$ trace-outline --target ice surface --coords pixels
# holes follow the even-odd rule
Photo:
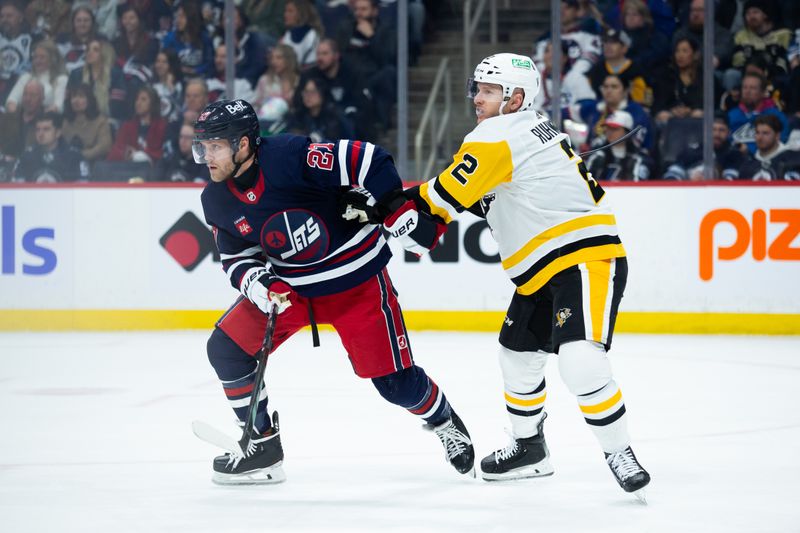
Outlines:
[[[212,457],[220,452],[192,435],[189,423],[198,417],[239,436],[221,389],[205,356],[206,332],[54,334],[0,333],[0,532],[191,532],[324,531],[749,532],[800,532],[800,338],[759,337],[618,335],[611,358],[626,402],[635,453],[653,477],[645,507],[617,487],[575,402],[559,380],[555,360],[548,367],[547,437],[556,475],[543,479],[493,484],[461,477],[445,462],[440,443],[412,415],[383,401],[368,382],[355,377],[335,334],[322,332],[322,348],[312,349],[309,333],[300,334],[284,345],[270,360],[267,375],[271,404],[281,415],[287,482],[277,486],[217,487],[210,482]],[[496,358],[496,334],[416,332],[411,340],[416,360],[438,382],[471,431],[479,459],[507,442],[502,386]]]

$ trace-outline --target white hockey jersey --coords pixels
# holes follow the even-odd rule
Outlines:
[[[489,204],[486,219],[498,244],[503,267],[521,294],[528,295],[537,291],[556,273],[581,263],[626,256],[619,237],[615,217],[604,200],[605,192],[587,170],[581,158],[572,150],[566,134],[556,130],[548,120],[536,112],[518,112],[485,119],[465,138],[451,165],[436,177],[420,186],[420,196],[432,213],[449,222],[465,209],[480,201]]]

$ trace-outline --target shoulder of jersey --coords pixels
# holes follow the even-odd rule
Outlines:
[[[538,114],[526,111],[493,117],[485,120],[479,124],[465,137],[464,142],[497,142],[505,140],[512,136],[524,131],[528,131],[540,120]]]

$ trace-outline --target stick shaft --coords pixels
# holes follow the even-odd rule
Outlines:
[[[278,314],[276,305],[272,303],[268,316],[266,329],[262,346],[258,354],[258,365],[255,377],[250,401],[241,439],[239,440],[239,444],[242,450],[244,457],[248,455],[247,451],[250,443],[252,430],[254,426],[257,413],[257,406],[259,402],[261,387],[264,378],[268,357],[273,347],[273,336],[275,329]]]

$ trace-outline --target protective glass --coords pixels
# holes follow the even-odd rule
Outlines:
[[[228,140],[220,139],[206,140],[199,141],[195,139],[192,143],[192,153],[195,162],[199,164],[206,164],[212,161],[220,161],[226,159],[230,159],[234,153],[235,149]]]
[[[467,80],[466,95],[467,99],[474,99],[479,93],[485,102],[502,102],[506,100],[503,96],[503,89],[499,84],[485,83],[480,84],[472,77]]]

